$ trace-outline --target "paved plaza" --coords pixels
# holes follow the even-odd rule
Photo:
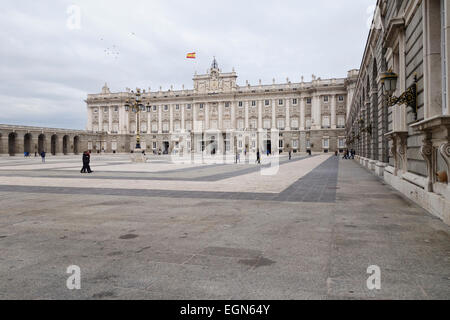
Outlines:
[[[450,227],[409,201],[353,161],[338,159],[332,155],[318,154],[311,157],[296,154],[290,162],[287,157],[263,158],[262,165],[256,165],[253,158],[235,165],[232,160],[224,163],[220,157],[194,160],[152,156],[146,164],[131,164],[129,155],[92,155],[92,174],[80,174],[82,156],[49,157],[44,165],[39,158],[0,157],[0,299],[448,299],[450,295]],[[67,266],[76,265],[81,268],[81,290],[67,290]],[[367,268],[373,264],[381,268],[381,290],[367,289]]]

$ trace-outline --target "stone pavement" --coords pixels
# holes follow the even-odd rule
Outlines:
[[[297,156],[290,162],[281,157],[279,169],[274,176],[263,176],[256,164],[173,164],[166,158],[153,158],[152,163],[136,168],[128,164],[128,157],[118,156],[93,157],[94,175],[79,175],[79,157],[54,157],[44,165],[33,159],[0,158],[0,299],[448,299],[450,295],[450,228],[394,191],[354,162],[323,155],[310,158]],[[81,269],[81,290],[70,291],[66,287],[66,268],[77,264]],[[370,291],[366,285],[367,267],[377,265],[381,270],[381,290]]]

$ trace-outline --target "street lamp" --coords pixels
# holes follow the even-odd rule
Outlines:
[[[390,70],[381,74],[380,79],[384,96],[385,96],[387,101],[388,107],[391,107],[398,104],[400,105],[404,104],[412,108],[417,120],[417,74],[414,75],[414,83],[403,93],[398,97],[393,95],[397,88],[398,75]]]
[[[131,90],[132,96],[130,97],[131,98],[126,100],[125,104],[125,108],[134,113],[136,113],[136,150],[140,150],[141,149],[140,138],[140,112],[143,107],[144,109],[144,105],[142,104],[141,89],[137,88],[136,93],[132,91]]]

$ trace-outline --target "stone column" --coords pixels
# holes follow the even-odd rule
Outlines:
[[[218,113],[219,111],[218,129],[221,130],[223,129],[223,108],[224,102],[219,102]]]
[[[25,133],[23,132],[16,132],[15,143],[15,155],[23,156],[24,154],[24,139]]]
[[[209,120],[209,103],[205,103],[205,130],[208,130],[210,128],[209,123],[210,125]]]
[[[231,123],[232,129],[236,130],[236,103],[238,102],[234,101],[231,104],[231,119],[232,125]]]
[[[102,132],[103,132],[103,117],[104,107],[99,107],[98,112],[98,119],[99,131]]]
[[[318,130],[321,129],[321,108],[320,95],[316,94],[315,93],[312,99],[312,120],[313,124],[312,126],[313,128]]]
[[[331,95],[331,127],[332,129],[336,129],[336,95],[332,94],[334,95]]]
[[[119,109],[119,126],[118,130],[120,134],[125,134],[126,132],[124,131],[125,119],[125,108],[122,106],[120,106]]]
[[[245,126],[244,126],[247,131],[249,128],[249,101],[247,101],[249,100],[245,101]]]
[[[186,105],[184,104],[182,105],[180,105],[181,111],[181,132],[184,133],[185,131],[185,111]]]
[[[162,134],[162,110],[163,106],[161,105],[159,105],[158,108],[158,134]]]
[[[196,103],[193,103],[192,106],[193,117],[192,118],[192,131],[195,132],[198,130],[196,123],[197,121],[197,108]],[[191,143],[194,143],[194,140],[192,140]],[[195,148],[194,150],[196,150]]]
[[[30,154],[31,152],[34,157],[34,152],[38,152],[39,145],[38,147],[39,142],[39,138],[38,138],[40,133],[35,132],[37,133],[32,133],[32,137],[30,143]],[[69,152],[70,150],[70,143],[68,147]],[[73,141],[73,140],[74,139],[70,140]]]
[[[173,104],[169,104],[169,133],[171,133],[172,134],[174,129],[173,126],[174,122],[173,115]]]
[[[286,116],[286,120],[285,129],[286,131],[290,131],[290,103],[291,99],[289,98],[287,98],[285,104],[286,104],[285,108]]]
[[[8,143],[9,133],[5,131],[5,132],[0,135],[0,155],[7,155],[9,151],[8,148],[9,148]]]
[[[109,110],[109,128],[108,133],[111,133],[112,129],[112,120],[113,116],[112,116],[113,114],[112,109],[113,111],[113,107],[110,106],[108,112]]]
[[[130,124],[129,117],[130,111],[125,111],[125,130],[124,128],[125,134],[129,134],[130,130]]]
[[[258,103],[258,130],[261,130],[263,128],[262,113],[262,107],[264,102],[261,100],[259,100]]]
[[[93,130],[92,115],[92,108],[89,106],[87,106],[87,125],[86,127],[87,131],[91,131]]]
[[[306,98],[302,97],[300,99],[300,130],[304,131],[306,126],[305,120],[306,122],[305,113],[305,99]]]
[[[276,104],[277,100],[276,99],[272,99],[272,129],[276,129],[277,128],[276,119]],[[278,148],[278,146],[275,147]]]
[[[152,114],[151,107],[150,105],[150,110],[151,111],[147,112],[147,134],[150,134],[152,130],[151,127],[151,116]]]

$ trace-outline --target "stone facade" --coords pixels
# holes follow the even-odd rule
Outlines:
[[[194,88],[190,90],[184,89],[177,91],[173,90],[152,92],[150,89],[142,93],[143,104],[138,116],[134,109],[125,107],[125,102],[132,97],[133,92],[127,88],[126,92],[112,93],[106,84],[101,94],[90,94],[86,100],[88,116],[87,131],[96,134],[99,138],[95,141],[90,142],[90,147],[107,152],[129,152],[134,149],[137,128],[140,127],[142,146],[147,152],[176,154],[193,152],[198,153],[221,154],[259,151],[276,153],[291,150],[295,152],[305,152],[309,149],[315,152],[327,152],[342,151],[346,148],[345,141],[345,119],[349,107],[348,96],[353,94],[358,73],[356,69],[349,72],[348,78],[323,80],[314,76],[311,82],[292,83],[288,78],[284,84],[262,85],[261,80],[257,86],[251,86],[248,82],[242,87],[237,85],[237,75],[235,71],[223,74],[215,59],[206,74],[193,76]]]
[[[80,154],[88,148],[88,141],[95,139],[93,135],[85,131],[36,127],[9,125],[0,125],[0,155],[22,155],[26,152],[32,154],[36,153],[40,154],[43,150],[49,155],[59,155]]]
[[[437,175],[450,174],[450,157],[449,136],[450,129],[449,96],[449,43],[450,0],[401,0],[393,1],[379,0],[372,29],[370,33],[347,120],[347,142],[350,148],[355,149],[360,162],[408,197],[450,224],[450,188],[447,181],[438,181]],[[398,97],[417,80],[417,110],[409,106],[398,104],[389,108],[379,75],[391,69],[398,75],[397,90],[393,95]]]

